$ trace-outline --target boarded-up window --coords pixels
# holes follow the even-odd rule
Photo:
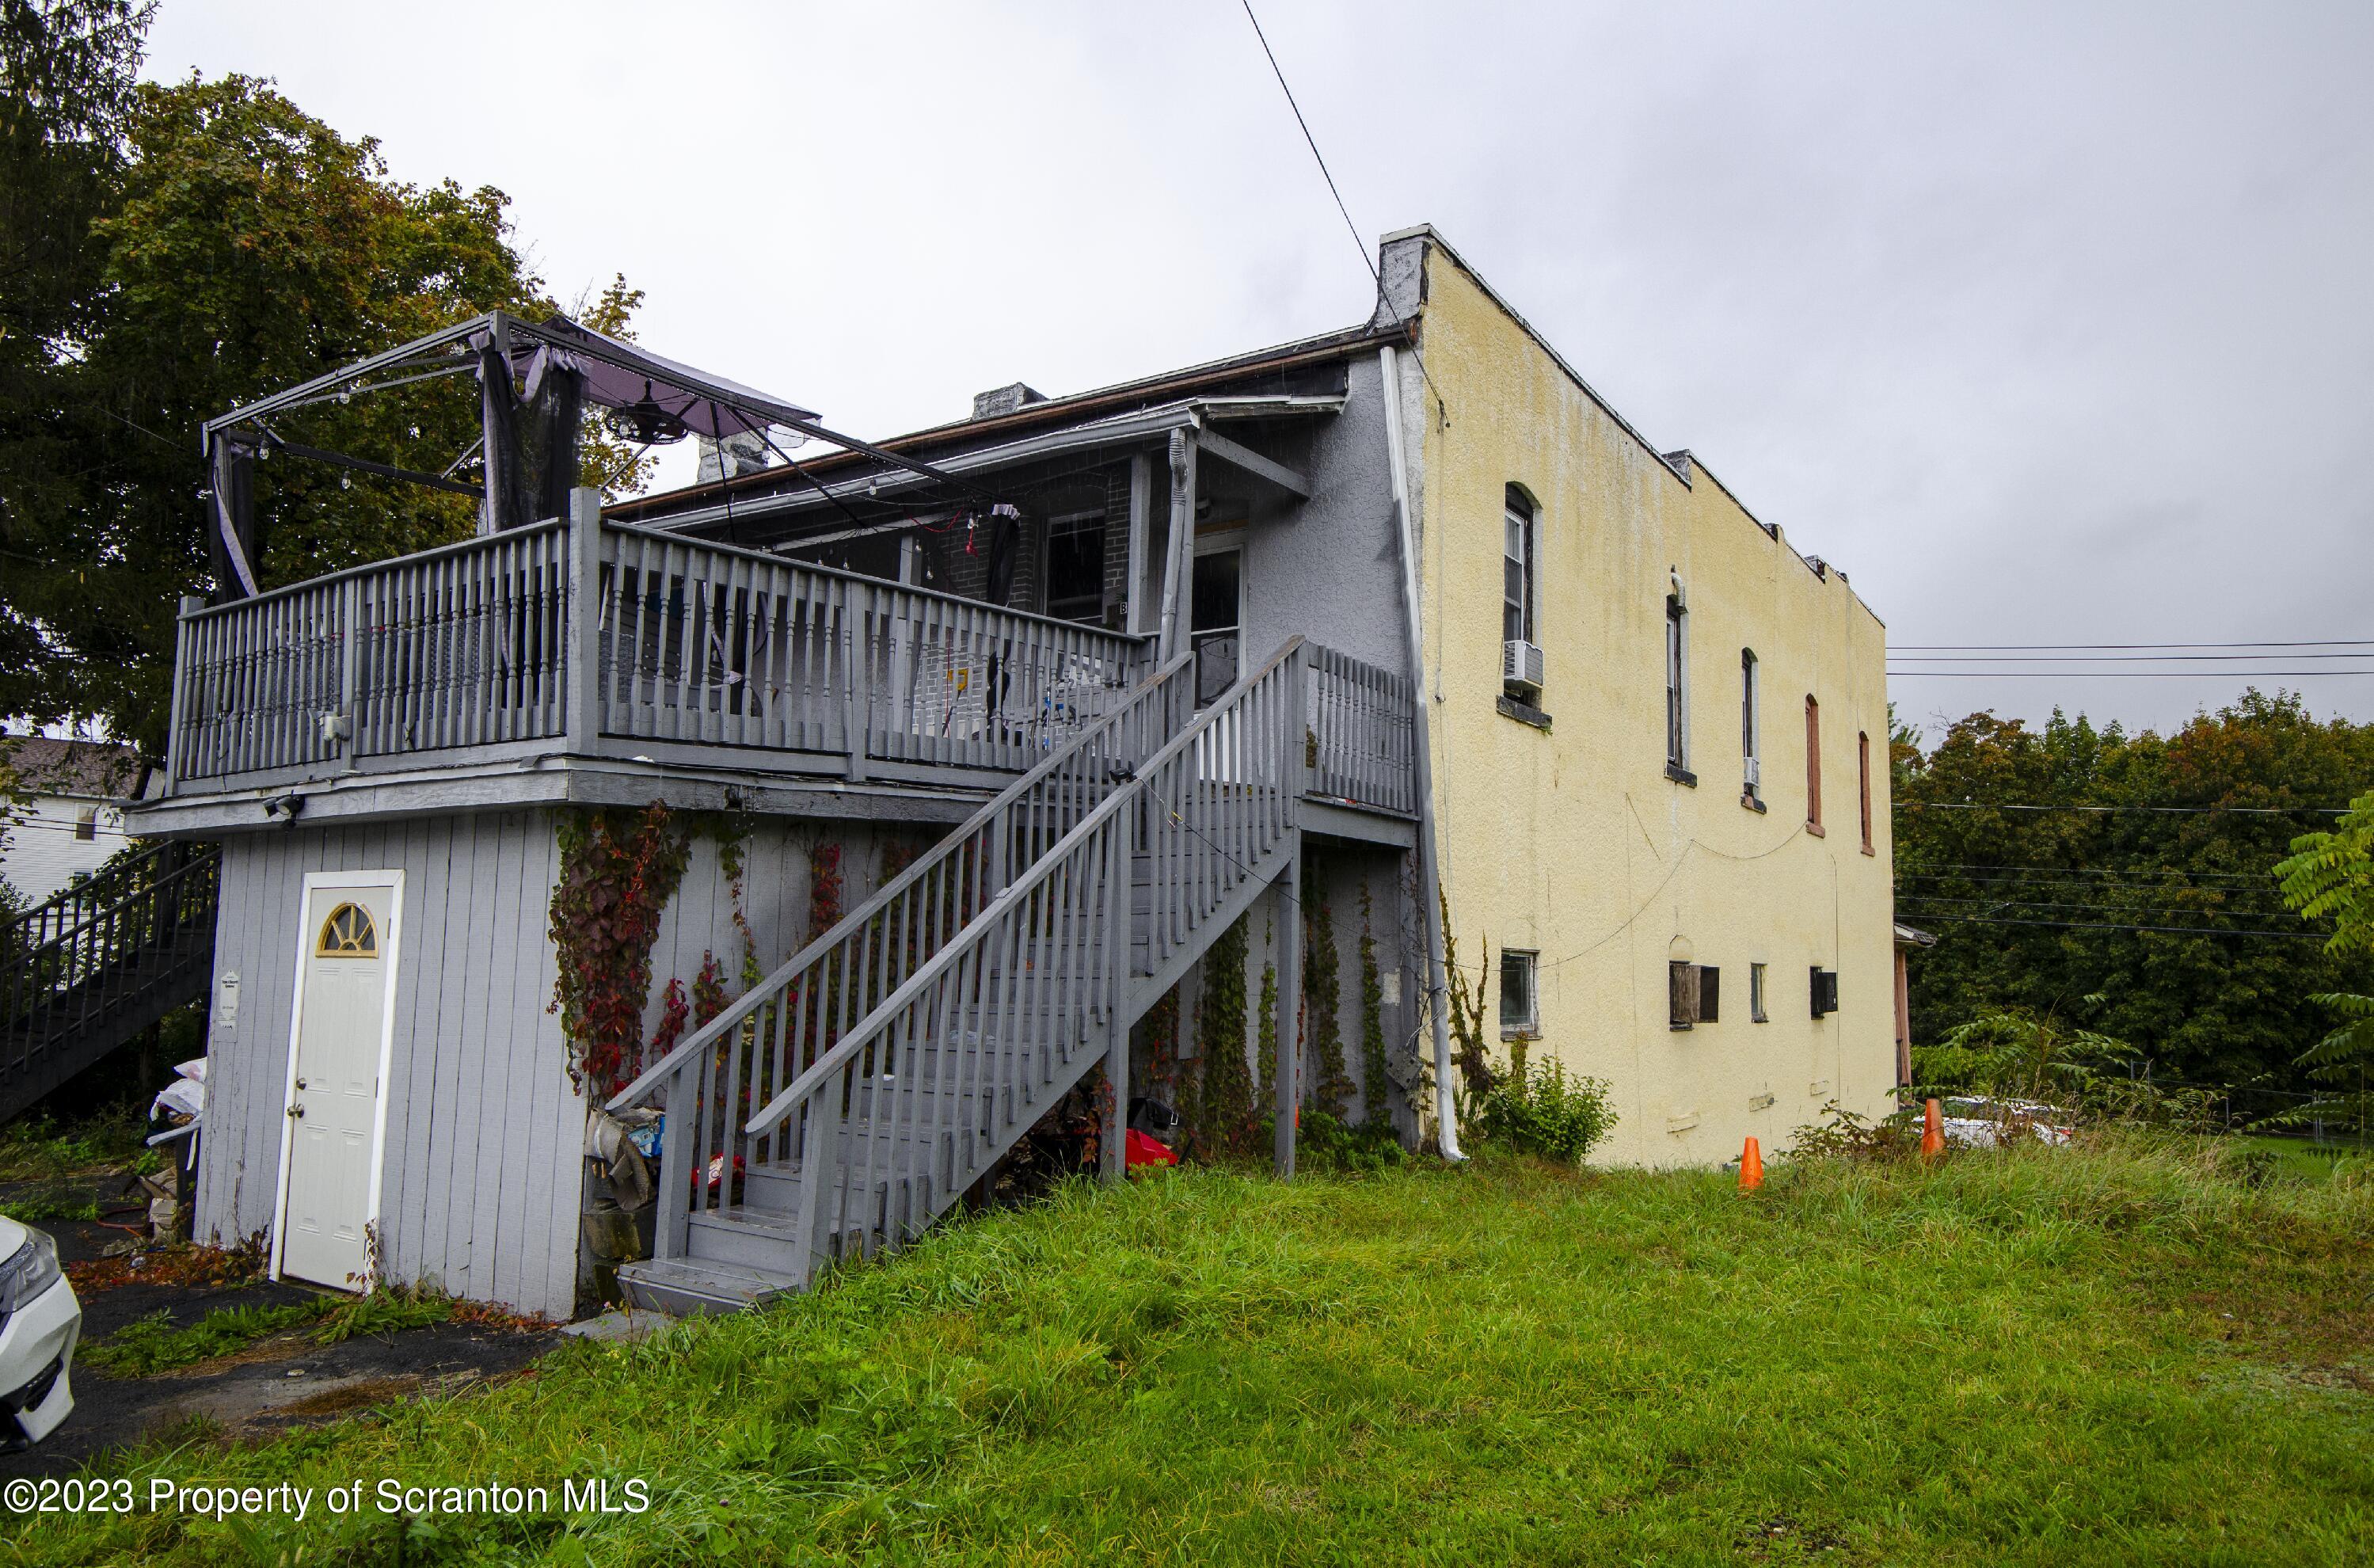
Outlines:
[[[1810,970],[1811,1016],[1816,1020],[1838,1011],[1838,974],[1814,965]]]
[[[1805,701],[1806,819],[1809,831],[1818,837],[1823,834],[1822,811],[1819,706],[1816,698],[1809,693]]]
[[[1718,1021],[1720,1014],[1719,969],[1683,961],[1669,962],[1669,1026],[1675,1029],[1688,1029],[1698,1023]]]

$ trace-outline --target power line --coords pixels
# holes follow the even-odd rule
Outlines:
[[[1963,905],[1980,905],[1996,908],[2055,909],[2135,914],[2155,913],[2165,918],[2175,914],[2192,914],[2209,916],[2288,917],[2290,912],[2279,909],[2252,908],[2232,909],[2198,909],[2161,905],[2153,910],[2141,910],[2131,904],[2102,904],[2049,900],[2027,900],[2002,897],[1960,897],[1940,894],[1912,892],[1901,894],[1908,902]]]
[[[2203,662],[2262,662],[2292,659],[2364,659],[2372,656],[2362,651],[2298,652],[2254,654],[2227,652],[2127,654],[1956,653],[1922,654],[1899,646],[1888,652],[1912,655],[1912,662],[1926,664],[2054,663],[2152,663],[2183,661]]]
[[[2323,934],[2306,932],[2278,932],[2187,926],[2182,927],[2098,923],[2078,923],[1944,914],[1918,916],[1933,923],[1948,923],[2025,926],[2074,930],[2098,930],[2132,933],[2191,935],[2194,936],[2324,941]]]
[[[2014,652],[2056,650],[2142,650],[2349,647],[2374,647],[2374,640],[2358,641],[2331,639],[2293,642],[2269,642],[2133,643],[1939,644],[1894,644],[1891,652]]]
[[[1897,876],[1942,877],[1950,872],[2029,872],[2044,874],[2044,880],[2069,878],[2120,878],[2157,868],[2142,866],[2123,867],[2031,867],[1975,863],[1931,863],[1933,871],[1898,871]],[[2190,871],[2170,867],[2169,872],[2196,881],[2225,880],[2262,883],[2270,879],[2265,873]]]
[[[2065,888],[2086,890],[2127,890],[2161,893],[2188,892],[2232,896],[2273,887],[2272,878],[2257,878],[2255,887],[2250,883],[2227,887],[2180,882],[2157,882],[2051,877],[1992,877],[1898,871],[1898,882],[1917,881],[1949,884],[1997,885],[2023,888]]]
[[[1956,809],[2039,812],[2063,811],[2095,813],[2130,812],[2186,815],[2229,814],[2283,816],[2299,814],[2346,815],[2349,808],[2300,807],[2288,808],[2189,807],[2139,805],[2098,806],[2094,805],[2008,804],[1978,802],[1927,802],[1897,800],[1891,804],[1898,808],[1909,810]]]
[[[1347,207],[1310,130],[1248,0],[1242,0],[1243,7],[1324,179],[1359,253],[1364,266],[1375,282],[1381,300],[1383,293],[1381,278],[1357,226],[1350,218]]]
[[[2374,675],[2374,667],[2347,669],[2095,670],[1932,670],[1888,667],[1885,673],[1890,677],[1906,678],[2051,678],[2056,679],[2145,678],[2295,678]]]

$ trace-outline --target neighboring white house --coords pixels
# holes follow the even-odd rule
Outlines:
[[[76,877],[93,871],[127,844],[122,807],[140,795],[147,772],[133,748],[104,742],[31,737],[0,737],[0,769],[15,773],[17,797],[0,804],[7,819],[0,842],[0,874],[29,903],[38,903],[69,885]]]

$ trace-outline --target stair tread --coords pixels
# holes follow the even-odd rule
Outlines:
[[[646,1259],[619,1265],[618,1275],[629,1285],[647,1284],[720,1303],[750,1304],[772,1296],[801,1291],[802,1282],[791,1273],[697,1258]]]

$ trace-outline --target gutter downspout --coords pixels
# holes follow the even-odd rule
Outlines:
[[[1414,758],[1420,819],[1417,839],[1420,900],[1426,923],[1428,990],[1434,1043],[1439,1146],[1443,1159],[1458,1162],[1465,1158],[1458,1144],[1448,1007],[1448,987],[1431,760],[1429,716],[1420,617],[1420,577],[1406,485],[1402,423],[1402,400],[1395,351],[1389,344],[1379,350],[1398,550],[1403,569],[1403,602],[1407,654],[1414,692]]]

